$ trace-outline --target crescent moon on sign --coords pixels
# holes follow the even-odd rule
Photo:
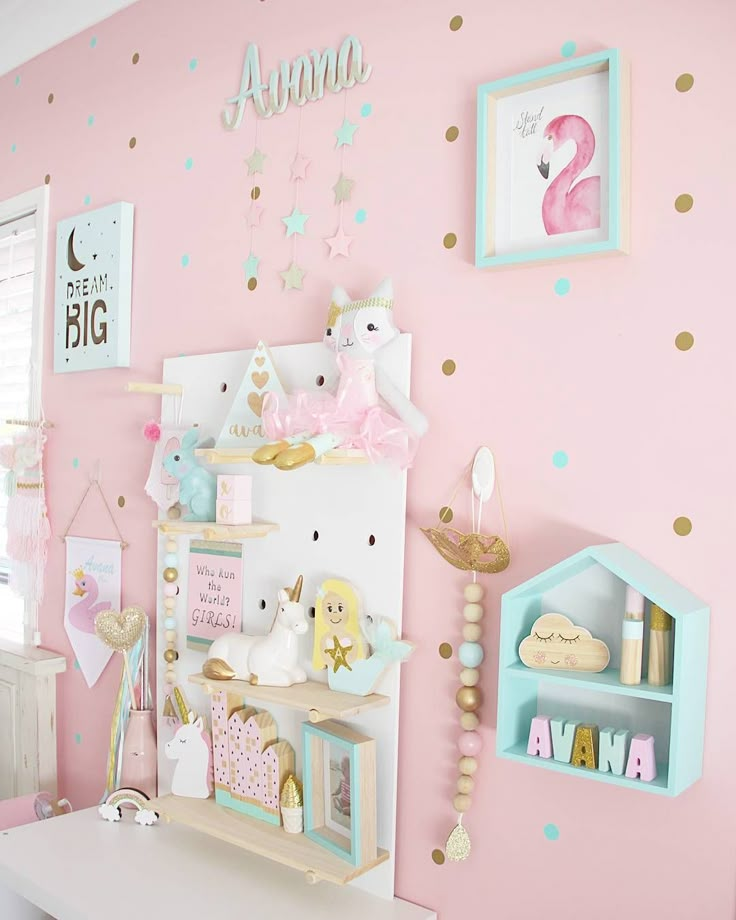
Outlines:
[[[67,255],[67,259],[69,267],[72,271],[79,271],[86,266],[78,260],[73,249],[75,228],[73,228],[68,240]]]

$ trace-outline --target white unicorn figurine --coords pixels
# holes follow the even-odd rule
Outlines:
[[[207,799],[213,791],[213,770],[212,749],[208,732],[204,729],[202,720],[200,716],[196,721],[181,725],[172,740],[165,745],[166,758],[177,761],[173,776],[171,790],[174,795],[180,796]]]
[[[278,608],[274,622],[267,636],[253,636],[241,633],[225,635],[215,640],[210,647],[203,669],[204,675],[211,679],[237,679],[249,680],[252,685],[286,687],[307,681],[306,671],[298,664],[298,637],[307,633],[308,626],[303,605],[299,603],[304,578],[300,574],[293,589],[278,590]]]

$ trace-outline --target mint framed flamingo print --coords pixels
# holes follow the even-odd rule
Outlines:
[[[477,165],[476,266],[497,267],[628,251],[629,169],[628,128],[628,68],[618,50],[608,50],[482,85],[478,91],[478,146]]]

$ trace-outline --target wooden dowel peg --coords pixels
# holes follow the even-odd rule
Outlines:
[[[35,428],[54,428],[54,423],[44,420],[30,420],[9,418],[11,419],[5,419],[5,424],[9,426],[34,427]]]
[[[164,395],[182,395],[183,391],[183,387],[179,384],[161,384],[141,382],[130,382],[125,385],[126,392],[145,393]]]
[[[305,879],[306,883],[310,885],[314,885],[319,882],[319,878],[314,870],[308,870],[305,874]]]

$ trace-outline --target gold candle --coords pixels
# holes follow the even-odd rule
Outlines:
[[[656,604],[652,603],[650,613],[649,654],[648,665],[648,681],[650,685],[661,686],[669,684],[672,679],[671,650],[672,630],[672,617]]]

